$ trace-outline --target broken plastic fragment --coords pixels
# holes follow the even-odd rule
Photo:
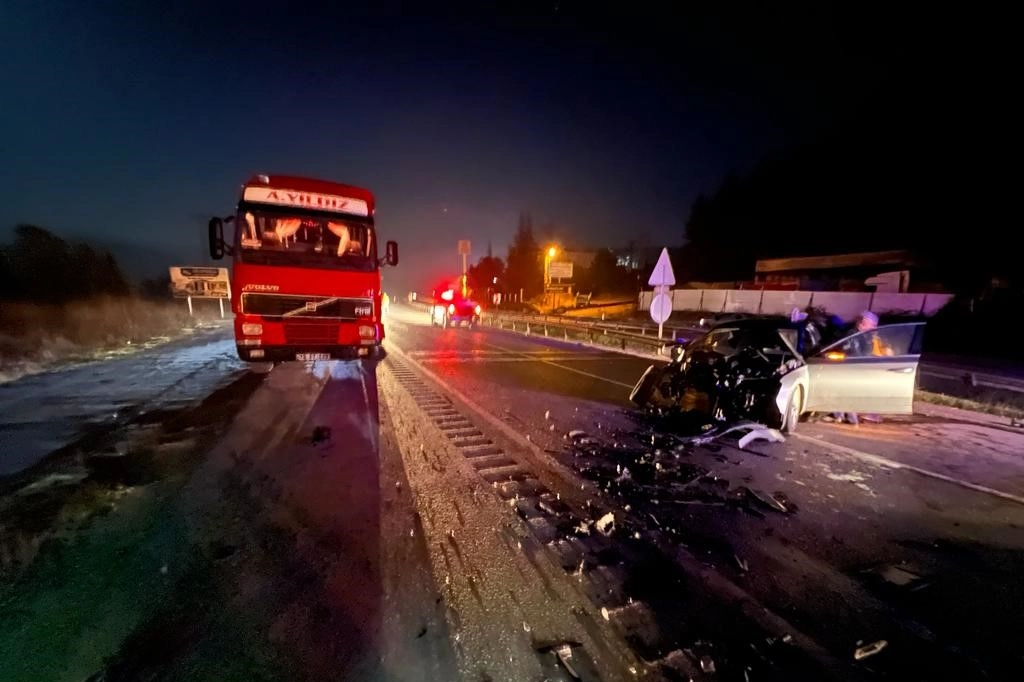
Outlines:
[[[614,531],[615,521],[613,512],[609,512],[596,521],[595,526],[598,531],[607,536],[611,534]]]
[[[860,647],[855,650],[854,655],[854,660],[861,660],[881,652],[888,644],[887,640],[879,640],[872,643]]]
[[[734,558],[738,565],[741,570],[745,572],[749,571],[749,564],[746,560],[741,558],[737,555],[734,555]]]
[[[780,443],[785,441],[785,437],[776,429],[757,429],[751,431],[739,439],[738,443],[739,449],[744,449],[752,442],[756,440],[763,440]]]
[[[581,679],[580,676],[574,668],[571,662],[572,656],[571,647],[566,643],[555,648],[554,651],[559,661],[574,679]]]
[[[716,669],[714,661],[711,657],[706,655],[701,657],[700,662],[701,668],[704,673],[712,674],[716,672]]]
[[[549,420],[550,418],[550,410],[546,410],[544,416],[545,420]]]
[[[763,505],[769,508],[782,513],[788,513],[790,508],[775,496],[769,495],[762,491],[746,489],[752,497]]]
[[[601,614],[603,618],[607,621],[611,620],[610,619],[610,615],[609,610],[605,607],[601,607]]]

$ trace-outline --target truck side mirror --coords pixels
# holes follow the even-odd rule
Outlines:
[[[384,261],[386,265],[397,266],[399,259],[398,246],[396,241],[386,241],[385,257]]]
[[[218,260],[222,259],[224,255],[223,222],[220,218],[215,217],[210,219],[208,226],[209,251],[211,258]]]

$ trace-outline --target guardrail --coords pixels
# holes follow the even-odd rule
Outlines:
[[[487,311],[484,317],[495,317],[525,323],[606,330],[643,337],[657,339],[657,326],[624,323],[608,320],[596,320],[567,316],[545,315],[532,315],[494,311]],[[663,327],[664,336],[663,341],[670,342],[679,337],[681,332],[691,335],[701,329],[688,325],[673,325]]]
[[[584,343],[595,346],[602,346],[629,352],[640,353],[646,356],[667,356],[667,349],[674,341],[680,328],[671,330],[672,334],[660,339],[654,334],[647,334],[648,329],[633,325],[622,325],[604,322],[589,322],[577,319],[556,316],[534,315],[521,315],[489,312],[482,317],[483,325],[503,329],[509,329],[521,333]]]

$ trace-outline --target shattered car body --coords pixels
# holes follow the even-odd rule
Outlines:
[[[650,365],[635,386],[629,398],[640,407],[665,412],[678,412],[700,416],[707,422],[731,423],[741,420],[754,420],[785,431],[794,431],[801,415],[811,412],[859,412],[883,414],[911,414],[924,322],[896,323],[854,333],[827,343],[815,322],[762,318],[731,321],[717,325],[684,347],[674,349],[672,362],[663,366]]]

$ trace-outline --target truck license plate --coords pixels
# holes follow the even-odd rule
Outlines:
[[[326,360],[330,360],[330,354],[326,353],[299,353],[295,355],[297,361],[305,361]]]

